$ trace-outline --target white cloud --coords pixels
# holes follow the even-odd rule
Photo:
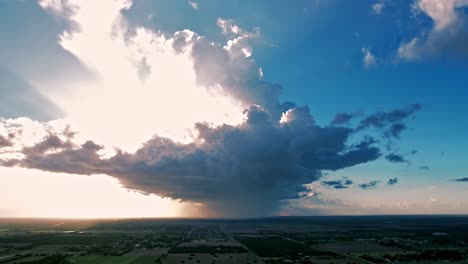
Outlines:
[[[199,7],[198,3],[197,3],[193,1],[190,1],[188,2],[189,4],[194,10],[198,10],[199,8]]]
[[[375,56],[371,53],[370,49],[363,47],[361,51],[363,55],[363,63],[365,68],[368,68],[376,64],[376,60]]]
[[[412,40],[406,43],[402,43],[398,49],[397,51],[398,57],[405,60],[412,61],[417,60],[421,58],[419,43],[420,42],[419,38],[413,38]]]
[[[250,32],[243,29],[238,25],[231,19],[228,19],[218,18],[217,23],[218,27],[220,27],[222,31],[223,34],[228,36],[231,37],[240,37],[238,36],[253,38],[258,37],[260,33],[260,28],[256,27],[253,28],[253,32]]]
[[[253,49],[251,45],[251,40],[259,37],[260,33],[260,29],[257,27],[254,28],[252,32],[244,30],[231,19],[226,19],[218,18],[217,23],[218,27],[221,28],[223,34],[230,38],[224,48],[234,57],[242,56],[247,58],[251,56],[253,52]]]
[[[377,15],[380,15],[382,12],[385,6],[384,3],[380,2],[376,2],[378,3],[375,3],[371,6],[372,10],[373,13]]]
[[[60,106],[68,117],[67,121],[76,129],[80,131],[80,136],[90,138],[109,146],[116,146],[132,151],[155,134],[169,137],[184,142],[191,141],[190,131],[196,122],[208,122],[214,125],[241,123],[243,119],[242,109],[247,106],[227,94],[200,85],[197,74],[194,69],[195,59],[192,55],[192,46],[199,36],[190,31],[184,45],[184,50],[175,50],[176,41],[181,41],[178,31],[172,36],[167,37],[160,33],[147,28],[129,28],[126,19],[120,12],[131,7],[132,2],[124,0],[117,1],[111,0],[96,1],[92,0],[40,0],[41,7],[60,15],[73,23],[80,30],[64,32],[60,37],[60,45],[73,55],[95,74],[96,78],[82,83],[60,83],[68,89],[57,89],[47,94],[51,101]],[[238,53],[248,57],[253,51],[247,40],[234,39],[225,45],[229,53]],[[229,30],[242,34],[238,38],[246,38],[253,35],[233,25]],[[75,10],[70,13],[63,10]]]
[[[233,20],[231,19],[226,19],[218,18],[217,22],[218,28],[219,26],[222,30],[223,34],[228,35],[242,35],[243,31],[238,25],[234,24]]]
[[[437,55],[438,53],[446,51],[460,53],[468,53],[466,49],[466,30],[463,29],[462,20],[462,15],[456,9],[468,6],[468,0],[417,0],[412,6],[412,13],[415,15],[425,14],[432,19],[434,25],[429,33],[422,33],[408,41],[401,43],[397,53],[398,59],[409,61],[414,61]]]
[[[443,30],[457,22],[459,18],[459,16],[456,11],[456,8],[462,7],[468,5],[468,0],[442,0],[444,1],[436,0],[421,0],[418,2],[418,6],[422,12],[424,12],[434,21],[435,25],[434,29],[438,31]]]

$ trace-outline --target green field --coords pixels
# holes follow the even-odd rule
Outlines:
[[[5,233],[0,233],[0,264],[204,264],[331,264],[411,263],[416,264],[452,264],[468,263],[468,217],[319,217],[315,218],[284,218],[241,220],[116,220],[103,221],[99,223],[75,222],[66,223],[62,220],[42,220],[38,223],[24,220],[12,223],[0,220],[0,229],[10,229]],[[445,233],[443,236],[433,234]],[[58,225],[63,231],[57,230]]]
[[[68,259],[71,263],[82,264],[150,264],[155,262],[156,257],[146,256],[135,256],[137,257],[129,256],[75,256]]]

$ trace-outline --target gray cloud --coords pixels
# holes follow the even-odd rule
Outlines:
[[[365,144],[359,147],[347,147],[346,143],[353,129],[338,127],[321,127],[315,124],[307,108],[295,108],[287,112],[287,123],[274,122],[266,111],[258,107],[251,107],[246,113],[248,118],[244,124],[237,126],[224,125],[216,128],[200,123],[195,126],[199,135],[195,142],[188,144],[180,144],[168,139],[156,136],[133,154],[121,152],[110,158],[106,159],[98,155],[99,146],[91,140],[80,146],[52,134],[36,145],[23,149],[24,159],[16,160],[2,161],[2,166],[19,166],[39,169],[47,171],[89,175],[94,174],[106,174],[117,178],[125,187],[170,198],[202,202],[208,204],[210,208],[225,216],[260,215],[268,215],[275,211],[280,200],[301,198],[310,191],[304,185],[320,179],[322,170],[336,170],[376,160],[380,155],[379,149]]]
[[[219,43],[214,43],[206,38],[188,30],[175,33],[173,47],[178,52],[186,51],[191,46],[191,55],[193,59],[197,82],[202,85],[234,97],[244,103],[247,107],[253,105],[260,105],[269,112],[273,119],[279,119],[285,108],[292,108],[294,104],[289,102],[285,105],[279,102],[279,97],[282,91],[282,87],[278,84],[273,83],[263,80],[263,76],[259,72],[259,66],[249,56],[252,51],[250,42],[258,36],[258,29],[254,28],[254,32],[248,32],[237,26],[234,27],[231,20],[226,20],[227,24],[223,24],[229,32],[235,29],[236,35],[224,46]]]
[[[404,124],[402,123],[396,123],[391,125],[385,135],[388,137],[399,138],[401,133],[408,127]]]
[[[394,185],[398,183],[399,181],[399,179],[397,178],[393,178],[392,180],[392,178],[388,180],[387,185]]]
[[[468,178],[462,178],[458,179],[453,180],[455,181],[460,182],[468,182]]]
[[[420,166],[420,169],[423,170],[430,170],[430,167],[428,166]]]
[[[6,147],[10,147],[14,145],[13,141],[11,140],[15,137],[14,136],[13,134],[9,134],[7,137],[0,135],[0,148]]]
[[[334,118],[330,124],[332,126],[345,125],[349,124],[350,120],[354,117],[354,115],[349,113],[343,112],[341,113],[337,113]]]
[[[399,137],[400,133],[407,127],[401,122],[412,116],[423,108],[420,104],[413,104],[408,106],[388,112],[378,112],[369,116],[362,120],[357,128],[359,130],[372,127],[380,129],[390,129],[386,131],[390,136]]]
[[[408,157],[409,156],[417,154],[417,150],[413,150],[403,154],[391,153],[385,156],[385,159],[390,162],[395,163],[406,163],[409,167],[411,164],[411,162]]]
[[[322,181],[321,184],[327,187],[333,188],[336,189],[345,189],[352,185],[353,183],[353,181],[349,179],[345,178],[344,178],[340,180],[324,181]]]
[[[389,162],[396,163],[407,163],[409,162],[404,156],[400,154],[396,154],[392,153],[385,156],[385,159],[389,161]]]
[[[359,187],[362,189],[371,189],[376,187],[380,182],[381,181],[372,181],[368,183],[359,184]]]

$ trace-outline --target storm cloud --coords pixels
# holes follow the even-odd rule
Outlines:
[[[322,171],[334,171],[377,160],[382,156],[378,141],[370,136],[364,136],[361,141],[356,142],[352,138],[358,128],[335,126],[319,126],[314,120],[307,107],[295,107],[292,103],[287,103],[291,108],[283,113],[280,120],[273,117],[268,110],[255,105],[246,110],[244,122],[238,125],[227,125],[215,126],[205,123],[196,123],[193,142],[184,144],[157,135],[145,143],[134,154],[118,150],[112,157],[102,155],[103,146],[90,140],[80,144],[74,142],[75,133],[68,127],[59,133],[48,131],[46,136],[34,145],[22,147],[19,151],[21,158],[0,159],[0,166],[15,166],[38,169],[45,171],[87,175],[103,174],[115,177],[126,188],[146,193],[152,193],[169,198],[202,203],[217,215],[225,217],[257,216],[272,215],[277,211],[282,201],[306,197],[314,192],[308,184],[321,179]],[[338,181],[321,181],[322,185],[336,189],[343,189],[353,185],[353,180],[344,178]],[[360,189],[370,189],[376,187],[379,181],[359,184]],[[396,162],[403,157],[395,156],[384,156]]]
[[[15,166],[53,172],[87,175],[105,174],[117,178],[125,188],[179,200],[202,203],[219,216],[232,217],[273,215],[283,201],[306,197],[313,192],[309,184],[320,180],[323,171],[335,171],[374,161],[383,156],[379,142],[371,136],[362,134],[369,128],[376,128],[397,140],[406,128],[405,121],[422,108],[416,104],[392,111],[374,113],[362,119],[356,128],[348,126],[353,115],[342,113],[337,115],[330,125],[322,126],[316,123],[307,106],[301,106],[280,100],[282,87],[278,84],[264,80],[262,70],[251,57],[253,51],[251,43],[260,35],[260,29],[254,28],[250,31],[243,29],[231,20],[219,19],[218,24],[227,39],[226,43],[214,42],[189,30],[178,31],[167,39],[162,33],[145,30],[139,32],[152,41],[143,44],[153,47],[159,40],[169,44],[172,52],[190,57],[194,72],[194,78],[197,85],[210,91],[227,95],[244,109],[245,120],[239,124],[215,125],[199,122],[194,125],[193,142],[183,143],[158,135],[147,141],[133,153],[120,150],[109,156],[102,154],[104,147],[92,139],[77,144],[71,131],[57,133],[50,129],[44,138],[35,144],[20,147],[16,154],[5,158],[0,157],[0,166]],[[144,80],[155,71],[146,56],[137,61],[138,80]],[[175,100],[165,114],[173,121],[176,112],[183,113],[184,105]],[[45,1],[57,12],[68,6],[67,1]],[[115,15],[121,18],[120,12],[129,8],[130,1],[123,1],[114,7]],[[330,181],[323,184],[336,188],[352,185],[352,180],[344,180],[337,184]],[[126,119],[111,113],[121,119],[123,129],[134,129]],[[358,185],[364,189],[374,188],[379,181]],[[78,32],[68,32],[66,41],[72,43]],[[0,148],[9,147],[9,141],[5,139]],[[126,36],[131,34],[125,31],[120,33]],[[147,122],[155,122],[150,119],[141,119]],[[78,8],[76,12],[87,10]],[[101,126],[106,126],[104,118]],[[138,115],[130,117],[140,119]]]
[[[348,147],[346,143],[353,129],[341,127],[321,127],[314,123],[307,107],[290,109],[285,115],[286,121],[282,123],[272,120],[270,115],[260,107],[253,106],[246,113],[246,121],[238,126],[225,125],[216,128],[200,122],[196,126],[198,135],[193,143],[183,144],[156,136],[133,154],[120,152],[109,158],[103,158],[98,153],[101,147],[92,141],[79,145],[52,134],[33,146],[22,148],[23,159],[3,161],[3,166],[18,166],[48,171],[90,175],[95,174],[106,174],[117,178],[127,188],[171,198],[205,203],[222,215],[227,216],[256,215],[268,215],[275,211],[279,200],[300,198],[311,192],[305,185],[320,179],[322,170],[337,170],[376,160],[380,155],[379,148],[365,144],[358,147]]]

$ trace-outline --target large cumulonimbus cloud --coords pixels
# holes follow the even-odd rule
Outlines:
[[[372,128],[378,131],[382,136],[397,139],[406,127],[405,122],[421,109],[421,105],[413,105],[388,112],[379,112],[363,118],[354,128],[350,124],[355,115],[342,113],[328,126],[317,125],[307,107],[298,107],[293,103],[280,101],[281,86],[265,81],[261,70],[252,58],[252,47],[250,42],[259,36],[261,30],[254,28],[251,33],[241,28],[231,20],[218,19],[218,25],[229,40],[225,44],[215,43],[189,30],[180,31],[167,38],[160,33],[141,28],[136,29],[125,23],[121,10],[130,8],[131,1],[99,1],[103,11],[112,13],[106,15],[109,28],[98,30],[93,20],[96,10],[94,1],[58,1],[40,0],[42,7],[69,18],[81,31],[64,33],[61,44],[87,64],[94,66],[101,75],[110,72],[112,78],[101,78],[115,85],[120,85],[114,78],[112,69],[107,69],[107,59],[122,55],[122,72],[132,69],[138,77],[125,79],[125,84],[138,84],[155,79],[156,69],[164,70],[164,65],[156,67],[153,50],[166,50],[165,58],[178,60],[189,57],[193,67],[197,88],[211,90],[229,96],[246,109],[243,122],[226,124],[199,122],[195,124],[192,142],[183,143],[157,134],[134,152],[119,150],[114,154],[106,153],[105,148],[93,138],[79,141],[69,128],[58,132],[51,123],[46,124],[41,139],[32,143],[21,142],[22,137],[27,134],[20,124],[9,125],[9,121],[0,121],[0,165],[39,169],[45,171],[87,175],[104,174],[117,178],[127,188],[171,198],[202,203],[219,216],[260,216],[274,214],[282,200],[302,198],[312,194],[309,184],[319,179],[323,170],[334,171],[377,160],[384,154],[377,140],[364,134],[367,129]],[[87,41],[112,33],[112,39],[103,36],[103,44],[117,45],[114,50],[101,50],[110,54],[101,61],[98,52],[89,56],[87,48],[95,46]],[[175,119],[179,118],[183,107],[174,102],[171,106],[164,109],[163,115]],[[130,120],[118,117],[123,126],[117,126],[130,132],[139,128],[125,123]],[[131,62],[142,62],[128,64],[124,59],[136,53]],[[156,122],[156,126],[161,125],[149,117],[145,122]],[[102,126],[108,125],[104,119],[99,122]],[[119,28],[116,19],[126,27]],[[87,3],[83,8],[75,8],[82,3]],[[156,88],[163,89],[168,83]],[[78,12],[91,12],[84,15]],[[77,21],[84,18],[90,21]]]
[[[246,121],[238,126],[227,125],[216,127],[203,123],[196,124],[197,135],[193,143],[187,144],[178,143],[166,138],[155,136],[134,153],[119,152],[113,156],[106,158],[100,155],[101,146],[91,141],[79,145],[73,142],[73,134],[68,131],[61,133],[49,132],[41,142],[18,150],[22,157],[1,160],[3,166],[18,166],[54,172],[62,172],[87,175],[100,174],[110,175],[118,179],[127,188],[171,198],[204,203],[221,216],[253,216],[268,215],[274,213],[281,200],[302,198],[309,195],[311,191],[307,186],[321,177],[321,170],[337,170],[376,160],[381,156],[381,151],[375,142],[366,137],[360,144],[349,144],[349,138],[357,130],[349,127],[333,126],[321,127],[315,123],[307,107],[296,107],[285,112],[280,121],[273,119],[267,111],[258,106],[252,106],[246,113]]]

